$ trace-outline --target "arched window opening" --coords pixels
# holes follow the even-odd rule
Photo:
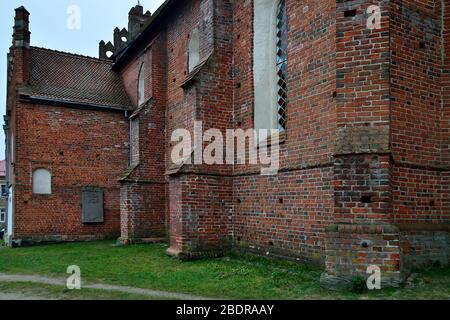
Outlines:
[[[138,81],[138,103],[139,107],[141,105],[145,102],[145,66],[143,63],[142,65],[139,72]]]
[[[280,131],[286,131],[287,115],[287,35],[286,12],[285,0],[280,0],[277,7],[276,26],[276,60],[277,82],[277,117],[278,119],[277,124]]]
[[[51,194],[51,174],[48,170],[44,169],[37,169],[33,172],[32,181],[33,193],[36,194]]]
[[[199,31],[198,29],[194,29],[191,34],[190,36],[188,54],[188,71],[190,72],[199,64],[200,60],[200,36]]]

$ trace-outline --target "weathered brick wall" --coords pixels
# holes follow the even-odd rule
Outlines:
[[[444,46],[443,59],[442,84],[442,93],[443,105],[441,127],[442,149],[441,148],[442,158],[442,166],[447,169],[441,173],[442,180],[441,197],[441,202],[442,212],[448,214],[450,211],[450,135],[450,5],[449,1],[443,1],[444,5],[442,18],[444,27],[443,32],[443,42]],[[449,221],[450,217],[445,219]]]
[[[449,170],[449,163],[447,158],[448,120],[446,121],[445,90],[446,75],[445,64],[447,59],[445,53],[445,29],[443,24],[445,17],[441,1],[412,1],[393,1],[391,16],[391,48],[392,52],[391,79],[392,110],[391,139],[392,154],[395,162],[393,174],[394,200],[393,198],[395,219],[399,223],[435,223],[450,222],[449,194],[445,186],[445,170]]]
[[[348,285],[352,278],[357,275],[367,277],[367,267],[374,265],[381,269],[383,285],[396,285],[402,280],[400,272],[400,258],[399,233],[397,228],[393,226],[391,174],[391,164],[389,155],[375,154],[343,156],[336,157],[334,169],[334,182],[335,224],[328,226],[325,244],[326,255],[325,272],[322,279],[323,286],[336,287]]]
[[[336,11],[336,99],[337,125],[334,160],[334,224],[327,229],[325,245],[326,254],[325,271],[322,280],[323,284],[330,287],[348,284],[352,277],[358,275],[364,276],[369,265],[377,265],[382,270],[384,282],[394,284],[400,280],[400,259],[398,243],[398,235],[389,224],[392,220],[392,207],[391,164],[389,152],[390,106],[390,80],[389,15],[390,1],[380,1],[376,3],[381,10],[381,28],[375,29],[368,28],[368,19],[367,8],[375,3],[365,0],[338,1]]]
[[[362,155],[344,156],[336,157],[334,168],[334,195],[335,213],[334,217],[336,223],[359,224],[376,224],[384,222],[387,223],[392,222],[391,185],[390,179],[391,171],[391,167],[389,155]]]
[[[443,1],[444,5],[442,19],[444,28],[443,29],[443,59],[442,82],[442,89],[443,105],[441,127],[442,153],[442,163],[448,167],[450,163],[450,3],[447,1]],[[448,198],[450,198],[450,193],[447,191]]]
[[[368,135],[371,136],[372,130],[376,130],[387,139],[384,129],[389,125],[389,109],[390,105],[389,96],[389,64],[390,60],[389,41],[389,1],[378,1],[382,16],[380,29],[369,29],[367,25],[368,16],[366,12],[368,7],[373,4],[372,1],[362,0],[337,1],[336,16],[336,38],[337,94],[337,120],[341,135],[356,126],[369,130]],[[383,152],[382,144],[377,151],[369,147],[370,139],[367,140],[365,146],[360,146],[351,150],[342,150],[338,144],[336,153]],[[359,135],[366,135],[363,131]]]
[[[178,17],[168,25],[167,32],[169,59],[168,60],[168,139],[175,128],[182,128],[193,132],[194,121],[203,121],[203,132],[211,128],[219,129],[225,137],[226,129],[232,126],[232,52],[231,48],[232,44],[232,19],[232,7],[230,1],[220,1],[204,0],[195,2],[181,10],[184,19],[181,24]],[[187,166],[180,171],[181,176],[176,174],[170,177],[170,229],[171,239],[169,253],[180,256],[194,256],[223,254],[230,242],[229,216],[231,212],[232,198],[232,178],[227,176],[232,170],[231,166],[215,165],[205,165]],[[194,76],[187,73],[187,51],[190,34],[195,27],[200,30],[200,61],[207,61]],[[175,143],[170,143],[168,150],[172,149]],[[187,77],[193,77],[192,81],[186,82]],[[173,164],[169,158],[168,168]],[[182,202],[175,206],[177,200]],[[180,38],[188,41],[179,41]],[[180,55],[186,59],[181,60]]]
[[[200,20],[200,14],[201,0],[183,3],[178,5],[177,10],[178,14],[170,16],[167,26],[164,31],[166,33],[167,41],[166,49],[167,55],[167,104],[166,111],[167,117],[166,126],[167,130],[166,137],[167,137],[166,146],[168,151],[166,157],[166,170],[172,165],[171,154],[172,149],[176,143],[171,143],[171,136],[173,131],[177,129],[187,129],[193,134],[194,122],[197,118],[196,110],[198,99],[196,87],[193,87],[185,91],[181,86],[188,75],[188,48],[191,31],[198,27],[199,31],[201,27]],[[168,190],[169,196],[169,222],[170,248],[168,253],[174,255],[190,254],[192,250],[196,250],[200,251],[200,248],[194,248],[187,244],[191,242],[192,230],[188,236],[186,228],[188,228],[187,215],[185,202],[186,196],[186,185],[184,182],[187,177],[181,176],[169,177],[169,186]],[[200,59],[206,58],[204,50],[200,55]],[[200,47],[204,42],[203,37],[200,41]]]
[[[432,268],[441,267],[450,264],[450,228],[447,226],[438,231],[423,230],[409,231],[402,231],[400,235],[401,250],[402,256],[401,255],[402,262],[401,266],[403,273],[407,275],[413,272],[426,270]]]
[[[136,107],[133,113],[132,123],[137,123],[133,137],[133,151],[131,165],[124,173],[122,181],[121,200],[121,210],[122,232],[120,240],[124,243],[140,241],[144,238],[152,238],[164,236],[166,232],[166,191],[165,162],[165,150],[166,134],[165,130],[166,102],[166,90],[165,86],[166,76],[165,37],[161,34],[137,57],[128,65],[120,71],[121,77],[126,85],[126,89]],[[144,66],[145,77],[145,86],[144,105],[137,106],[138,84],[138,79],[141,66]]]
[[[397,1],[392,1],[390,46],[392,51],[391,74],[392,118],[391,133],[393,158],[397,161],[423,165],[436,166],[441,165],[440,139],[441,95],[441,64],[442,58],[441,15],[440,1],[427,1],[427,3],[413,0],[405,1]]]
[[[170,254],[186,257],[221,254],[233,245],[238,249],[298,260],[326,264],[325,281],[334,282],[365,274],[367,266],[375,264],[383,270],[383,280],[396,284],[409,263],[444,262],[449,240],[442,230],[398,231],[396,224],[434,224],[444,228],[450,220],[448,122],[449,57],[448,3],[439,1],[376,1],[382,11],[381,29],[371,30],[367,26],[369,0],[305,1],[286,0],[288,20],[287,73],[288,102],[286,135],[283,139],[280,152],[281,165],[278,176],[268,177],[259,175],[260,166],[242,165],[184,166],[173,170],[170,155],[175,143],[170,141],[172,132],[179,127],[193,132],[194,120],[203,121],[204,129],[254,128],[253,32],[254,0],[193,0],[178,2],[164,18],[165,22],[146,34],[128,63],[119,70],[128,94],[137,108],[138,73],[145,62],[146,103],[135,116],[139,124],[137,162],[125,171],[128,160],[128,119],[116,114],[77,112],[26,105],[17,119],[20,128],[42,128],[36,139],[25,129],[26,144],[19,139],[20,156],[51,164],[59,197],[45,203],[66,212],[65,220],[53,214],[42,217],[33,209],[50,210],[38,197],[28,198],[31,168],[19,162],[18,208],[29,210],[18,226],[33,225],[38,232],[58,232],[79,235],[113,235],[118,229],[118,177],[122,176],[121,202],[122,240],[134,240],[163,235],[167,227],[170,239]],[[79,187],[95,183],[106,188],[107,218],[104,225],[78,226]],[[188,73],[188,46],[193,29],[200,31],[200,60],[209,59],[193,74]],[[53,148],[50,152],[40,146],[41,140]],[[61,118],[68,126],[54,126]],[[69,178],[57,179],[60,170]],[[19,84],[27,72],[17,74]],[[91,151],[100,149],[97,159]]]
[[[325,227],[332,222],[333,209],[332,190],[332,156],[334,149],[334,137],[336,125],[336,115],[334,95],[335,89],[335,1],[304,1],[300,4],[294,0],[286,1],[288,25],[287,72],[288,102],[286,139],[280,147],[280,173],[273,177],[260,177],[259,166],[244,165],[236,165],[234,169],[234,200],[233,233],[237,248],[275,256],[282,256],[300,260],[321,263],[324,257],[323,245]],[[234,1],[234,13],[233,17],[234,33],[233,53],[234,59],[234,127],[245,129],[254,128],[253,52],[253,18],[254,1]]]
[[[271,256],[286,257],[294,260],[322,264],[324,256],[324,237],[325,227],[333,222],[333,189],[332,185],[333,175],[332,167],[328,166],[296,171],[282,172],[273,177],[254,175],[235,177],[234,182],[234,210],[232,223],[234,239],[238,249]]]
[[[232,179],[228,178],[213,176],[209,176],[198,174],[182,175],[171,177],[170,182],[170,208],[171,212],[170,221],[170,248],[167,253],[183,258],[195,258],[205,256],[210,256],[221,255],[229,249],[231,244],[231,239],[230,226],[232,210]]]
[[[165,227],[165,184],[134,182],[122,182],[120,198],[121,226],[121,234],[120,238],[123,243],[136,242],[151,238],[157,238],[166,236]]]
[[[132,60],[119,72],[124,84],[125,89],[134,107],[138,105],[138,77],[141,66],[144,61],[143,57],[139,57],[141,58],[136,58]],[[151,85],[151,76],[150,79],[146,78],[146,93],[150,89],[149,80]]]
[[[135,58],[131,64],[126,66],[120,73],[126,88],[127,92],[135,104],[135,110],[137,110],[138,77],[141,66],[144,62],[145,68],[145,98],[146,104],[135,117],[139,123],[139,135],[138,139],[139,143],[138,147],[139,153],[137,161],[140,165],[137,173],[133,173],[137,179],[165,181],[165,141],[166,135],[165,128],[166,106],[166,90],[165,85],[166,73],[165,40],[164,35],[160,35],[152,42],[151,47],[147,48],[140,56]]]
[[[14,239],[44,240],[56,236],[55,240],[64,240],[102,238],[113,238],[118,236],[120,231],[119,185],[118,180],[127,163],[128,155],[128,123],[124,113],[115,113],[36,105],[19,102],[16,109],[17,115],[16,160],[14,165],[16,180],[14,199]],[[87,186],[96,186],[104,189],[104,224],[83,224],[81,220],[81,189]],[[43,167],[52,173],[52,195],[35,195],[32,191],[32,170]]]
[[[182,177],[180,176],[169,179],[168,194],[168,208],[170,217],[168,223],[169,238],[171,254],[176,255],[183,251],[183,229],[182,192]]]
[[[445,173],[439,170],[416,168],[418,167],[399,166],[395,166],[393,170],[394,201],[393,207],[396,223],[425,224],[428,223],[446,223],[450,222],[450,214],[448,190],[445,177]]]
[[[287,11],[288,28],[287,67],[288,98],[289,102],[287,114],[288,121],[287,136],[285,143],[281,145],[280,155],[282,168],[298,169],[303,166],[331,163],[334,150],[334,137],[336,125],[336,114],[334,94],[336,82],[335,55],[336,49],[335,20],[335,13],[336,5],[334,1],[302,1],[300,6],[296,1],[286,1]],[[253,1],[235,1],[233,18],[234,34],[233,50],[234,62],[234,127],[245,129],[254,128],[254,111],[253,64],[253,18]],[[247,173],[256,169],[249,166],[235,166],[235,174]]]
[[[325,272],[322,276],[322,285],[329,287],[335,288],[348,286],[354,276],[358,276],[367,277],[367,270],[369,266],[376,266],[380,268],[381,272],[381,282],[383,287],[397,285],[403,280],[400,270],[400,249],[399,232],[397,228],[387,225],[336,225],[329,227],[327,234],[326,249],[325,247],[327,257],[325,267]]]

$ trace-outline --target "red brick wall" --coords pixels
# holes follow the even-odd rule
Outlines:
[[[445,223],[450,221],[450,214],[448,186],[448,177],[446,183],[445,172],[428,169],[395,166],[393,171],[394,199],[394,207],[395,221],[398,223]]]
[[[423,165],[439,166],[441,162],[440,137],[441,97],[441,64],[442,59],[441,18],[440,1],[430,1],[425,2],[409,0],[411,1],[393,1],[391,16],[391,39],[390,43],[392,52],[391,73],[392,107],[392,122],[391,129],[392,149],[394,160]]]
[[[377,266],[381,272],[381,285],[384,289],[387,286],[398,285],[402,280],[401,268],[399,231],[396,227],[385,225],[340,225],[327,231],[326,253],[327,255],[325,266],[326,273],[322,274],[321,284],[332,288],[348,286],[353,276],[367,276],[368,267],[373,266]]]
[[[450,172],[449,168],[450,164],[450,5],[449,1],[444,1],[444,11],[443,18],[444,28],[443,32],[444,42],[444,55],[442,79],[443,105],[441,132],[442,142],[442,165],[448,169],[442,173],[441,205],[443,212],[450,212]]]
[[[381,29],[370,30],[367,26],[367,16],[366,11],[369,6],[373,4],[372,1],[362,0],[338,2],[336,15],[336,36],[337,46],[336,50],[337,84],[337,117],[338,125],[342,131],[347,127],[358,126],[379,128],[389,124],[389,27],[389,1],[378,1],[382,14]],[[356,10],[356,16],[347,16],[350,10]],[[358,152],[363,150],[350,150]]]
[[[375,155],[363,155],[343,156],[336,159],[334,170],[334,176],[335,186],[334,191],[335,213],[335,220],[337,223],[370,224],[387,223],[392,222],[392,208],[391,183],[390,179],[391,169],[390,159],[389,155]]]
[[[172,254],[176,255],[180,253],[183,249],[183,222],[182,199],[182,180],[180,176],[179,177],[170,179],[168,188],[169,192],[168,199],[168,207],[170,218],[168,222],[169,238],[171,249]]]
[[[409,231],[401,234],[400,241],[402,252],[402,262],[401,267],[403,272],[407,274],[418,271],[425,270],[432,268],[438,268],[450,264],[450,229],[433,231]]]
[[[126,86],[127,91],[136,105],[136,109],[142,106],[137,106],[137,87],[139,72],[143,62],[145,73],[145,99],[146,103],[132,121],[139,123],[134,142],[133,167],[129,169],[129,173],[122,183],[121,199],[122,203],[121,211],[122,229],[121,239],[124,241],[129,240],[135,241],[141,238],[158,237],[166,234],[166,201],[165,150],[166,134],[165,130],[166,102],[166,90],[165,86],[166,74],[165,40],[164,35],[159,35],[141,55],[123,69],[120,73]]]
[[[443,23],[444,27],[443,34],[443,42],[444,46],[443,59],[442,85],[443,103],[443,114],[441,124],[442,150],[442,160],[443,164],[449,166],[450,162],[450,4],[448,1],[444,1],[444,6]],[[450,195],[447,197],[450,198]]]
[[[241,249],[249,250],[273,256],[281,256],[320,264],[324,254],[324,235],[325,227],[333,221],[333,200],[332,187],[333,171],[331,166],[283,172],[273,177],[267,177],[256,175],[241,176],[234,179],[234,194],[233,233],[237,246]]]
[[[141,61],[145,61],[145,100],[147,103],[144,108],[140,111],[136,118],[139,123],[139,152],[138,161],[140,165],[137,173],[134,173],[134,177],[141,180],[149,181],[149,180],[161,182],[165,180],[165,140],[166,94],[164,82],[166,78],[165,72],[166,68],[165,64],[166,60],[164,55],[165,41],[164,37],[160,36],[153,42],[151,47],[138,58],[139,63],[134,62],[121,71],[122,78],[124,83],[137,83],[137,79],[140,69]],[[128,91],[131,96],[137,98],[137,86],[132,85]]]
[[[124,241],[138,241],[142,239],[162,237],[166,236],[165,227],[165,188],[164,184],[131,182],[122,184],[121,191],[121,201],[120,205],[121,217],[121,238]]]
[[[170,228],[170,253],[179,255],[181,257],[197,257],[207,255],[223,254],[230,246],[230,226],[232,210],[232,182],[231,178],[227,178],[190,174],[170,178],[170,195],[171,199],[170,206],[171,213]]]
[[[170,143],[170,137],[174,129],[182,128],[193,132],[194,121],[203,121],[204,130],[215,127],[223,132],[232,126],[232,82],[231,67],[232,57],[230,28],[232,29],[231,19],[232,7],[229,1],[207,1],[193,1],[188,5],[178,7],[183,19],[178,16],[173,17],[167,27],[168,76],[167,83],[168,98],[167,107],[168,160],[166,165],[171,166],[170,153],[174,143]],[[206,252],[213,254],[223,252],[229,242],[228,214],[232,214],[230,208],[232,201],[232,179],[222,175],[231,173],[232,168],[218,165],[208,166],[195,166],[195,171],[201,173],[170,177],[170,217],[171,253],[194,256]],[[197,27],[200,32],[200,60],[204,60],[213,54],[197,75],[196,79],[188,85],[181,87],[187,76],[187,57],[190,32]],[[202,176],[201,171],[208,174]]]
[[[261,177],[257,168],[250,166],[235,165],[233,231],[234,239],[239,247],[270,254],[320,262],[323,257],[324,229],[333,219],[332,180],[332,156],[334,149],[334,137],[336,125],[336,112],[333,94],[336,85],[335,68],[335,26],[334,21],[336,5],[334,1],[305,1],[300,4],[295,1],[287,0],[288,36],[287,61],[288,71],[288,85],[287,138],[280,148],[281,172],[275,177]],[[253,57],[253,18],[253,1],[235,1],[233,18],[234,32],[234,127],[245,129],[254,128],[253,117],[254,100],[252,63]]]
[[[120,231],[119,210],[119,185],[118,180],[122,172],[126,168],[128,156],[128,123],[123,113],[114,113],[19,103],[16,108],[17,116],[16,156],[15,169],[14,238],[18,239],[31,237],[41,239],[50,236],[67,236],[67,239],[117,237]],[[104,223],[90,225],[81,223],[81,189],[87,186],[98,186],[104,190]],[[52,174],[52,195],[33,195],[32,190],[32,171],[38,168],[47,168]]]
[[[438,223],[450,221],[449,193],[444,183],[445,171],[449,169],[448,152],[448,118],[446,121],[446,82],[449,74],[445,71],[446,56],[445,45],[441,35],[449,33],[446,29],[442,30],[443,26],[441,1],[412,1],[394,1],[392,6],[391,21],[391,49],[392,53],[391,70],[391,120],[391,145],[393,158],[396,163],[393,173],[395,221],[401,223]]]
[[[334,286],[340,283],[347,283],[355,275],[365,276],[367,266],[375,264],[382,269],[384,281],[389,278],[391,282],[399,281],[400,258],[397,232],[393,232],[387,223],[392,222],[392,205],[391,164],[389,150],[390,100],[389,70],[390,66],[389,33],[390,24],[389,17],[390,1],[377,1],[381,11],[381,29],[370,29],[367,24],[368,18],[367,9],[374,2],[365,0],[338,1],[336,15],[336,93],[337,129],[334,159],[334,217],[335,223],[327,228],[325,245],[326,255],[325,261],[326,271],[322,280],[323,285]]]
[[[137,107],[138,101],[138,77],[141,66],[145,59],[141,58],[130,61],[124,69],[120,70],[120,74],[124,84],[125,89],[133,105]],[[148,91],[148,81],[146,81],[146,94]]]

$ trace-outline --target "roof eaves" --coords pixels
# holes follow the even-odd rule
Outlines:
[[[27,101],[31,103],[58,106],[58,105],[67,107],[78,108],[84,108],[100,110],[120,112],[130,111],[132,107],[128,106],[116,106],[105,104],[90,103],[81,101],[72,101],[43,96],[34,95],[30,95],[25,92],[19,92],[20,98]]]

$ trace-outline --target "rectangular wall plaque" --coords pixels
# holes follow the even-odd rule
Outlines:
[[[82,222],[86,224],[91,223],[100,223],[104,222],[104,217],[103,194],[103,190],[99,188],[84,188],[82,192]]]

